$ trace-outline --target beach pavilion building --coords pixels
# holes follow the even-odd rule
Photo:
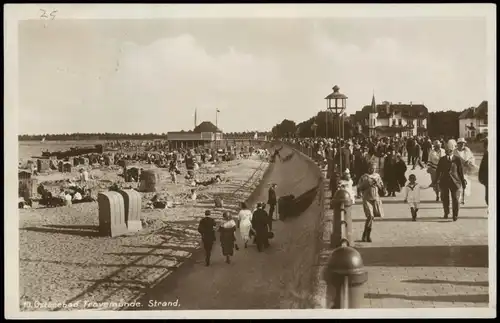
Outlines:
[[[169,132],[167,133],[167,137],[169,142],[170,148],[176,149],[181,148],[194,148],[200,146],[205,146],[221,140],[223,139],[223,135],[222,131],[209,121],[204,121],[198,125],[191,131]]]

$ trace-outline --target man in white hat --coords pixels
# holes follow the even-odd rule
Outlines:
[[[468,183],[467,187],[463,191],[461,197],[461,204],[465,204],[465,196],[471,196],[471,183],[469,180],[469,176],[477,170],[477,167],[475,163],[475,158],[473,154],[470,149],[466,145],[466,140],[463,138],[459,138],[457,141],[457,146],[454,152],[455,155],[460,159],[464,173],[465,178]]]
[[[435,187],[439,185],[444,212],[444,218],[447,219],[449,215],[450,193],[451,193],[453,220],[457,222],[459,210],[459,200],[461,196],[461,191],[466,187],[467,183],[464,177],[462,165],[460,159],[454,155],[454,151],[456,148],[456,143],[453,139],[448,141],[445,151],[446,155],[439,160],[435,178],[432,183],[431,186]]]

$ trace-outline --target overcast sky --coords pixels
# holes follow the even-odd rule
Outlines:
[[[194,125],[194,110],[198,109],[198,123],[205,120],[215,122],[215,108],[220,109],[219,126],[224,131],[267,130],[285,118],[300,122],[310,118],[327,105],[324,98],[336,83],[349,98],[347,114],[351,114],[370,103],[374,90],[377,103],[383,101],[424,103],[430,111],[445,110],[461,110],[487,99],[486,76],[486,24],[482,18],[425,18],[421,19],[355,18],[318,20],[281,18],[269,19],[86,20],[54,20],[45,29],[41,20],[24,21],[19,24],[19,93],[20,133],[107,132],[163,132],[192,129]]]

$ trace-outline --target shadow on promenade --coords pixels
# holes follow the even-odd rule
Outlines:
[[[378,222],[413,222],[409,214],[407,217],[395,218],[386,217],[384,218],[376,218],[375,221]],[[452,222],[452,218],[445,219],[442,217],[426,217],[425,216],[417,218],[417,223],[420,222]],[[489,218],[485,216],[459,216],[458,221],[463,220],[486,220]],[[367,220],[363,218],[357,218],[352,220],[354,222],[364,222]]]
[[[21,230],[37,232],[50,233],[72,235],[76,236],[91,237],[101,237],[102,235],[99,231],[99,226],[79,225],[44,225],[41,227],[26,227],[19,229]]]
[[[488,245],[471,245],[469,246],[419,246],[397,247],[377,247],[357,248],[361,255],[365,266],[398,267],[465,267],[488,268]]]

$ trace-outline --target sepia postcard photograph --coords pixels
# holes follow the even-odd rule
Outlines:
[[[7,4],[4,8],[4,188],[5,298],[6,318],[42,319],[157,318],[165,319],[402,318],[496,318],[496,13],[494,4],[449,4]]]

